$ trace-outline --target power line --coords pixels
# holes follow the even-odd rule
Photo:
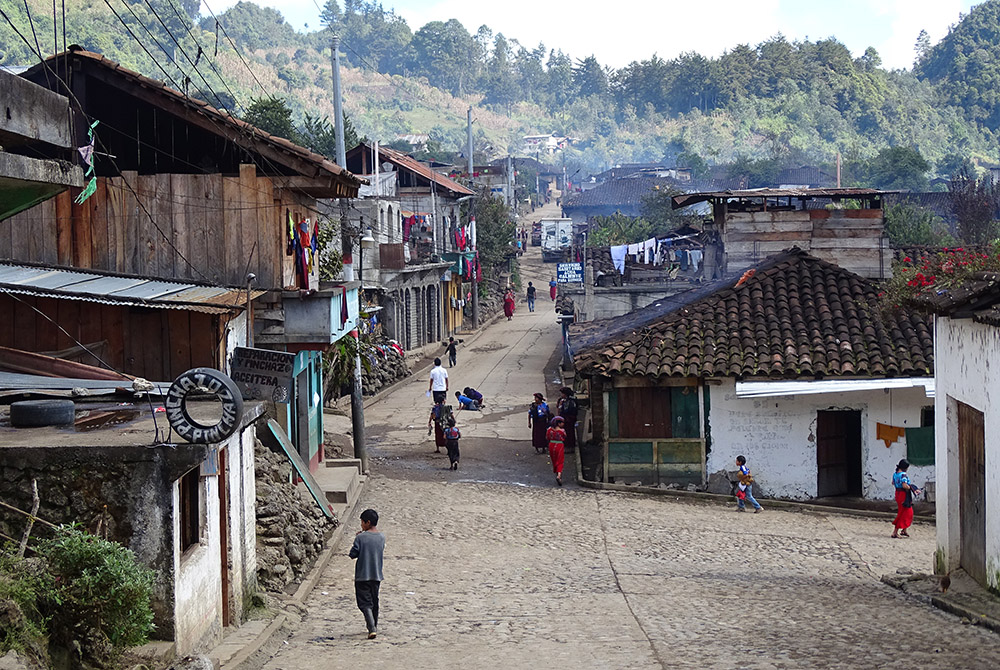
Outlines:
[[[261,90],[262,94],[267,95],[267,90],[260,81],[253,70],[248,64],[231,38],[222,23],[208,4],[206,0],[202,0],[202,4],[207,8],[215,20],[217,28],[221,28],[225,37],[232,47],[234,51],[248,71]]]

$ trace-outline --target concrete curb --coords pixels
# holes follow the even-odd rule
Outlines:
[[[944,596],[931,596],[930,601],[935,607],[955,615],[966,618],[976,625],[984,627],[996,633],[1000,633],[1000,621],[992,617],[974,610],[950,599]]]
[[[346,532],[347,525],[346,520],[354,517],[360,505],[368,479],[361,484],[361,491],[351,508],[347,509],[341,522],[331,535],[323,552],[298,587],[292,597],[282,603],[286,604],[291,603],[304,608],[304,601],[315,588],[327,566],[332,559],[336,545]],[[281,611],[262,632],[251,642],[220,666],[220,670],[238,670],[258,653],[267,646],[288,621],[290,615]]]
[[[886,574],[881,577],[880,582],[898,590],[906,596],[924,602],[949,613],[966,619],[972,624],[988,629],[995,633],[1000,633],[1000,619],[996,617],[996,612],[989,614],[958,601],[957,599],[945,594],[923,593],[918,590],[913,590],[910,584],[932,582],[934,591],[938,591],[937,584],[942,576],[920,574],[910,575]]]
[[[665,489],[642,486],[633,486],[592,481],[582,478],[582,464],[578,449],[575,454],[577,483],[581,487],[599,490],[656,496],[672,496],[730,505],[734,500],[733,496],[701,492],[694,492],[681,489]],[[834,514],[869,518],[894,519],[895,513],[872,510],[862,510],[775,499],[761,499],[770,508],[785,509],[820,514]],[[934,523],[935,517],[923,515],[914,517],[914,521]]]

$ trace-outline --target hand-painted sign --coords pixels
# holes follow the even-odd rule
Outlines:
[[[244,399],[251,400],[268,399],[282,404],[289,401],[295,355],[291,353],[262,349],[238,347],[234,350],[231,368],[232,378],[238,386]]]
[[[557,283],[583,283],[583,272],[582,263],[576,262],[571,263],[557,263]]]
[[[183,438],[192,443],[207,444],[220,442],[231,435],[239,428],[243,413],[243,402],[239,390],[230,378],[220,371],[209,368],[193,368],[177,377],[168,390],[164,403],[168,421],[173,429]],[[188,403],[190,398],[198,398],[212,395],[221,405],[221,415],[214,424],[206,424],[193,417],[189,410]]]

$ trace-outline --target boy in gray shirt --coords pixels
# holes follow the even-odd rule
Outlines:
[[[377,529],[378,515],[374,509],[366,509],[360,516],[362,530],[357,533],[349,555],[353,559],[357,559],[355,571],[355,587],[357,604],[365,618],[369,639],[376,639],[379,608],[379,590],[383,575],[382,571],[385,536]]]

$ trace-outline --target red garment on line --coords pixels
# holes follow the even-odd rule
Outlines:
[[[895,494],[895,499],[897,503],[898,512],[894,522],[895,529],[902,530],[911,526],[914,514],[913,507],[904,507],[903,504],[906,498],[906,490],[902,489],[896,489]]]

